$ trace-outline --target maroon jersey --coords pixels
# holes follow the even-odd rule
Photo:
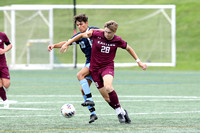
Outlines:
[[[107,40],[104,36],[104,32],[102,31],[93,31],[93,33],[91,37],[91,40],[93,40],[92,45],[92,51],[90,65],[90,71],[97,71],[102,68],[109,66],[114,67],[114,60],[116,53],[118,47],[125,49],[127,45],[127,42],[126,42],[119,37],[115,35],[114,36],[112,40]]]
[[[4,49],[4,43],[7,45],[11,44],[10,43],[10,42],[6,34],[2,32],[0,32],[0,48],[3,49]],[[0,67],[7,67],[6,61],[5,54],[1,54],[3,55],[0,55]]]

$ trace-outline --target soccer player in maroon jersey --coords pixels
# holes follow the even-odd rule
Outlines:
[[[114,60],[116,52],[118,47],[124,49],[126,49],[129,53],[136,61],[140,67],[144,70],[146,70],[147,66],[146,64],[142,63],[132,48],[128,45],[126,41],[122,40],[121,37],[115,35],[116,31],[117,31],[118,25],[115,21],[110,21],[106,22],[104,27],[104,31],[89,31],[81,34],[77,36],[68,42],[69,43],[73,42],[81,38],[86,38],[90,37],[93,41],[92,46],[92,52],[90,64],[90,69],[89,69],[96,86],[97,87],[104,98],[109,104],[113,109],[115,109],[120,123],[131,123],[131,121],[128,115],[128,112],[122,108],[119,102],[117,94],[114,89],[112,83],[113,85],[114,69]],[[61,52],[65,51],[65,46],[61,47]],[[110,97],[108,98],[105,97]]]
[[[11,49],[12,47],[12,45],[9,40],[6,34],[2,32],[0,32],[0,96],[1,98],[4,102],[4,107],[7,108],[9,107],[9,105],[7,101],[7,98],[5,89],[8,89],[10,85],[10,76],[9,71],[6,60],[5,53]],[[4,44],[8,45],[6,46],[8,47],[4,48]]]

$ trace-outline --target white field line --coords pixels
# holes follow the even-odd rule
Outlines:
[[[200,99],[200,97],[196,96],[139,96],[129,95],[131,96],[123,95],[118,95],[118,97],[127,98],[175,98],[173,99],[177,98],[178,99],[182,98],[189,99],[187,98],[192,99],[190,98],[196,99]],[[83,97],[80,95],[8,95],[8,97],[32,97],[30,98],[34,97],[32,98],[37,97],[49,97],[47,98],[54,97],[52,98],[57,97],[65,97],[63,98],[70,97],[75,97],[73,98],[79,97]],[[94,99],[96,97],[103,97],[100,95],[93,95]]]
[[[200,99],[159,99],[143,100],[121,100],[119,99],[120,102],[169,102],[169,101],[174,102],[178,102],[193,101],[200,101]],[[44,102],[46,101],[42,102],[19,102],[19,101],[15,103],[9,103],[12,104],[49,104],[64,103],[82,103],[83,101],[84,100],[80,101],[71,101],[65,100],[67,101],[52,101]],[[103,103],[106,101],[102,100],[94,100],[96,104],[97,103]],[[3,102],[0,102],[0,104],[3,104]]]
[[[200,111],[185,111],[181,112],[159,112],[143,113],[130,113],[128,114],[132,116],[141,115],[159,115],[174,114],[191,114],[200,113]],[[6,115],[7,116],[3,115],[2,117],[0,114],[0,118],[4,118],[19,117],[57,117],[61,116],[62,117],[61,113],[60,115],[17,115],[13,116],[15,115],[10,116]],[[112,114],[98,114],[98,116],[116,116],[116,114],[114,113]],[[83,116],[88,117],[88,115],[84,114],[77,114],[74,116],[81,116],[81,117]]]
[[[120,102],[167,102],[172,101],[176,102],[189,101],[200,101],[200,97],[192,96],[120,96],[118,97],[124,98],[128,98],[130,99],[126,100],[121,100],[120,98]],[[48,104],[65,103],[79,103],[83,102],[82,100],[80,101],[61,101],[50,101],[36,102],[38,101],[32,102],[21,102],[10,100],[8,100],[8,103],[11,104],[44,104]],[[12,96],[15,97],[15,96],[20,97],[54,97],[82,97],[79,95],[10,95],[12,98]],[[34,108],[8,108],[0,107],[0,109],[18,110],[52,110],[54,109],[50,109]],[[96,103],[102,103],[106,102],[102,99],[103,100],[95,100]],[[147,98],[149,99],[131,99],[130,98]],[[4,104],[4,103],[0,101],[0,104]],[[100,96],[95,96],[103,98],[99,95]]]
[[[7,100],[6,103],[13,104],[17,103],[17,101],[11,100]],[[0,104],[4,104],[4,102],[2,101],[0,101]]]
[[[49,110],[56,110],[54,109],[49,109],[35,108],[13,108],[9,107],[9,108],[0,107],[0,110],[26,110],[35,111],[40,110],[38,111]]]
[[[200,97],[194,96],[125,96],[127,95],[123,96],[119,95],[119,98],[120,102],[167,102],[172,101],[176,102],[193,101],[200,101]],[[21,102],[10,100],[6,101],[10,104],[47,104],[64,103],[79,103],[83,102],[82,100],[80,101],[74,100],[76,101],[52,101],[44,102],[46,101],[40,102],[41,101],[37,102],[38,101],[32,102]],[[43,98],[47,97],[47,98],[51,97],[53,98],[58,97],[62,97],[66,98],[68,97],[75,98],[79,97],[79,98],[83,97],[80,95],[9,95],[9,97],[24,97],[39,98],[37,97]],[[95,100],[96,103],[101,103],[106,102],[103,100]],[[95,95],[94,97],[101,98],[103,97],[100,95]],[[0,105],[3,104],[5,104],[1,101],[0,100]],[[125,100],[121,98],[130,98],[126,100]],[[130,99],[133,98],[135,99]]]

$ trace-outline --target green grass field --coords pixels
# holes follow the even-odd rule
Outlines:
[[[91,90],[93,94],[93,98],[96,103],[96,112],[99,118],[98,120],[91,124],[88,123],[89,119],[89,111],[80,105],[83,100],[80,91],[80,87],[79,83],[76,79],[76,74],[79,70],[67,69],[69,70],[63,69],[48,71],[11,71],[12,81],[11,79],[12,85],[7,94],[9,100],[18,101],[14,104],[11,104],[9,109],[0,109],[0,132],[17,132],[21,133],[25,132],[30,133],[44,133],[56,132],[60,133],[65,132],[76,132],[98,133],[103,132],[108,133],[112,133],[153,132],[200,132],[200,102],[199,104],[200,98],[199,88],[200,82],[200,73],[193,71],[157,71],[151,70],[143,71],[138,68],[137,70],[116,70],[115,75],[114,87],[119,96],[120,102],[123,108],[127,109],[132,120],[132,124],[120,124],[117,119],[116,112],[108,106],[108,105],[103,99],[94,85],[92,85]],[[76,115],[72,118],[64,118],[60,113],[60,107],[66,103],[72,103],[76,109]],[[0,106],[4,106],[1,103]]]

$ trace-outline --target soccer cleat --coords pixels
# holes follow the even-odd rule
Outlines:
[[[129,119],[128,112],[125,110],[124,110],[126,114],[124,115],[125,119],[125,123],[130,124],[131,122],[130,117]]]
[[[95,103],[92,101],[86,100],[85,102],[80,105],[84,106],[95,106]]]
[[[121,123],[125,123],[125,119],[124,115],[120,113],[118,116],[119,122]]]
[[[96,114],[92,114],[91,116],[90,114],[90,119],[89,123],[91,123],[98,119],[97,115]]]

